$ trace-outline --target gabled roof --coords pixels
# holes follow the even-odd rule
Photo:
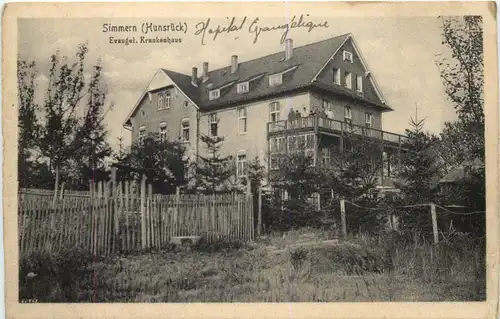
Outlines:
[[[347,40],[351,40],[354,48],[365,69],[369,72],[366,63],[362,57],[351,34],[346,34],[313,43],[293,48],[293,55],[289,60],[285,60],[285,55],[283,51],[255,59],[238,63],[238,71],[231,75],[231,66],[209,71],[208,81],[202,82],[200,77],[197,82],[198,86],[191,85],[191,76],[165,69],[161,69],[190,100],[195,103],[200,110],[205,111],[215,110],[222,107],[298,90],[319,90],[341,95],[345,97],[359,100],[387,111],[392,109],[386,105],[383,97],[375,82],[374,77],[370,76],[371,83],[375,89],[378,98],[369,98],[361,96],[352,90],[333,85],[328,86],[316,81],[317,77]],[[279,73],[295,67],[292,71],[284,74],[285,78],[282,85],[269,87],[268,82],[268,77],[273,74]],[[236,83],[247,81],[253,78],[249,92],[242,94],[237,94]],[[209,91],[221,87],[230,84],[217,100],[209,100]],[[132,115],[140,102],[139,100],[131,114]],[[140,99],[144,98],[145,92]],[[126,123],[130,122],[128,117]]]

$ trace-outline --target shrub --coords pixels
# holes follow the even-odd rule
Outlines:
[[[240,249],[244,244],[240,241],[232,239],[227,236],[222,236],[214,240],[208,240],[204,235],[200,240],[194,248],[196,250],[202,252],[208,252],[210,253]]]
[[[266,227],[266,230],[270,232],[275,231],[283,232],[304,227],[320,228],[322,225],[323,212],[317,210],[315,206],[304,200],[300,199],[293,199],[285,201],[267,198],[267,200],[263,202],[263,221]]]
[[[304,263],[308,257],[308,252],[306,249],[302,248],[297,248],[297,249],[290,251],[290,261],[294,270],[299,271]]]
[[[90,284],[88,276],[90,272],[90,265],[93,260],[92,256],[84,250],[77,247],[68,248],[56,253],[52,253],[45,251],[29,254],[25,254],[20,257],[19,285],[19,299],[37,299],[38,301],[65,302],[75,301],[78,299],[76,286],[81,285]]]

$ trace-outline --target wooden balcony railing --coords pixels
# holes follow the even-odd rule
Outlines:
[[[365,136],[397,144],[403,143],[407,138],[406,136],[398,134],[348,123],[341,121],[318,116],[319,115],[312,115],[314,116],[303,117],[293,120],[285,120],[268,123],[268,134],[280,133],[286,131],[311,130],[326,131],[341,134],[345,132],[348,133]]]

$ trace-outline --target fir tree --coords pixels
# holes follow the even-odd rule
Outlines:
[[[290,199],[301,200],[308,199],[317,190],[318,175],[316,170],[313,166],[313,158],[301,151],[280,156],[278,160],[279,164],[277,169],[270,172],[270,183],[276,188],[281,189],[286,191]]]
[[[402,145],[403,152],[401,155],[401,167],[398,176],[401,181],[400,187],[405,199],[411,202],[420,204],[434,201],[436,197],[436,188],[441,172],[438,149],[439,139],[434,135],[423,131],[425,119],[420,120],[411,118],[410,123],[412,129],[406,129],[406,136],[408,137]]]
[[[366,197],[373,193],[377,184],[377,180],[382,168],[382,153],[379,141],[372,140],[360,135],[350,134],[344,134],[343,151],[341,151],[336,148],[331,148],[331,166],[323,169],[326,175],[324,187],[330,187],[337,196],[355,200],[361,197]]]
[[[196,188],[207,193],[214,193],[220,191],[228,190],[227,182],[231,176],[235,174],[235,169],[232,156],[223,156],[220,150],[224,141],[224,137],[211,137],[203,134],[200,138],[205,145],[206,155],[198,155],[198,160],[195,164],[194,170],[195,174],[194,179]]]

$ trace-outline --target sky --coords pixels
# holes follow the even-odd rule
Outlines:
[[[48,82],[47,76],[50,55],[57,51],[73,60],[78,43],[88,43],[89,51],[87,59],[88,67],[100,60],[108,93],[106,109],[114,102],[114,108],[106,112],[105,122],[109,132],[111,146],[116,146],[118,137],[123,136],[125,143],[130,143],[130,132],[122,128],[123,122],[134,106],[158,68],[165,68],[190,75],[192,67],[197,66],[200,75],[203,62],[208,61],[210,70],[230,65],[231,55],[238,55],[239,63],[284,50],[284,44],[279,43],[284,31],[280,30],[260,33],[255,43],[255,33],[248,32],[248,27],[258,15],[249,15],[242,30],[218,35],[216,39],[207,33],[202,44],[201,34],[195,34],[199,27],[207,18],[180,20],[164,18],[160,19],[99,19],[20,19],[18,23],[18,52],[21,59],[34,60],[37,65],[37,100],[42,102]],[[296,47],[347,33],[352,33],[388,104],[395,111],[383,114],[383,130],[403,134],[410,118],[415,116],[417,106],[419,118],[427,117],[425,129],[434,133],[440,133],[445,122],[454,120],[456,116],[453,106],[447,98],[435,62],[442,57],[450,56],[447,48],[442,44],[441,25],[437,17],[368,18],[364,17],[308,17],[304,20],[316,23],[327,23],[327,27],[317,27],[310,31],[306,28],[291,29],[288,34]],[[139,41],[140,36],[152,37],[157,36],[183,39],[181,43],[161,44],[109,44],[109,36],[117,38],[133,36]],[[164,24],[184,22],[187,28],[186,32],[149,32],[145,35],[141,33],[142,23]],[[105,23],[117,26],[122,25],[137,26],[138,32],[103,32]],[[261,18],[254,26],[269,26],[287,22],[287,16],[273,19]],[[218,25],[229,25],[229,19],[217,19],[210,20],[210,26],[214,28]],[[235,23],[241,22],[243,17],[236,17]]]

